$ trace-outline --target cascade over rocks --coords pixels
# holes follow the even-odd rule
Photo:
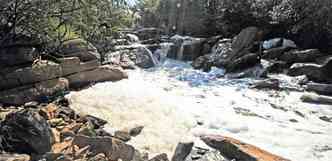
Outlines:
[[[171,55],[168,55],[168,57],[179,60],[189,61],[194,60],[200,56],[201,56],[204,48],[204,44],[206,40],[207,39],[201,38],[197,38],[185,36],[185,37],[178,35],[176,35],[170,38],[170,39],[172,43],[174,43],[173,49],[171,49],[172,51]]]

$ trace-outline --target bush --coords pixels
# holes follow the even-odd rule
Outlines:
[[[60,0],[2,0],[0,6],[0,49],[6,47],[7,43],[17,41],[19,35],[23,35],[32,39],[36,39],[39,43],[38,46],[43,53],[57,53],[62,43],[68,40],[76,38],[82,38],[93,43],[98,42],[105,39],[105,37],[110,37],[114,33],[117,26],[124,26],[129,24],[131,20],[126,18],[127,13],[125,11],[125,0]]]

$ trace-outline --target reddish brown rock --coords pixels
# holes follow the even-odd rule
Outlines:
[[[220,151],[222,155],[226,157],[231,160],[234,159],[237,161],[291,161],[261,149],[257,147],[240,141],[233,138],[216,135],[209,135],[207,136],[202,136],[201,139],[202,140],[209,146]]]
[[[88,149],[94,154],[98,154],[102,153],[104,154],[112,160],[117,160],[121,159],[123,161],[129,161],[136,160],[135,158],[139,155],[137,151],[131,146],[117,139],[109,137],[94,137],[80,136],[76,136],[73,141],[73,145],[75,145],[81,148],[83,148],[87,146],[91,147]]]

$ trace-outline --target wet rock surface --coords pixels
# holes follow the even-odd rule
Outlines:
[[[274,155],[268,152],[254,146],[247,144],[235,139],[227,137],[219,136],[202,136],[201,139],[208,145],[220,151],[221,154],[231,160],[235,159],[239,161],[290,161],[290,160]]]

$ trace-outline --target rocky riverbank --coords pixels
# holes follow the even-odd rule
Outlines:
[[[37,160],[78,160],[169,161],[203,161],[238,160],[277,161],[288,160],[251,145],[241,142],[238,138],[263,147],[268,150],[294,158],[303,158],[307,155],[311,158],[329,158],[331,148],[329,142],[323,143],[321,141],[329,138],[328,134],[331,130],[331,114],[326,105],[332,105],[330,81],[330,55],[323,53],[316,49],[300,49],[290,40],[279,38],[263,41],[260,37],[260,30],[254,26],[244,30],[231,40],[219,36],[208,38],[183,37],[178,35],[171,37],[162,36],[154,29],[142,30],[125,35],[124,39],[114,40],[114,47],[102,58],[93,46],[79,39],[67,42],[62,48],[62,54],[53,59],[34,58],[33,49],[26,49],[16,53],[15,57],[1,55],[0,62],[5,62],[0,72],[0,120],[0,160],[16,160],[20,161]],[[319,138],[315,144],[309,140],[300,145],[310,149],[300,153],[297,143],[282,141],[272,137],[287,136],[294,139]],[[195,116],[194,124],[181,124],[186,114]],[[181,141],[177,139],[193,135],[198,141]],[[253,124],[262,123],[270,125],[263,129]],[[135,126],[125,128],[120,125],[135,122]],[[146,146],[150,141],[155,146],[160,144],[160,149]],[[193,69],[182,61],[192,61]],[[214,130],[213,136],[204,130]],[[21,58],[19,64],[14,61],[17,57]],[[178,60],[168,61],[166,57]],[[318,109],[311,109],[307,106],[312,106]],[[299,136],[288,136],[295,133]],[[224,134],[233,137],[220,136]]]

